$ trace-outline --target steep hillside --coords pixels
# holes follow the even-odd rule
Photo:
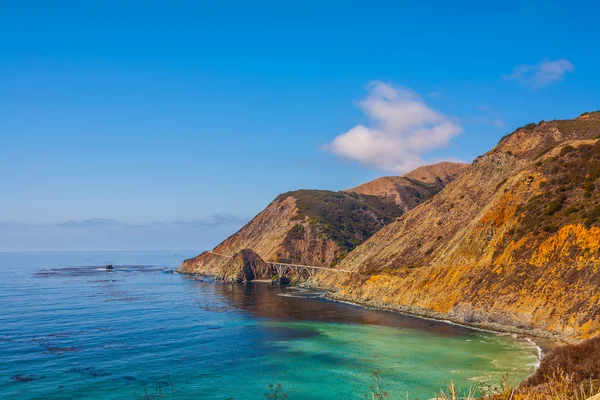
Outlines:
[[[403,213],[394,203],[386,201],[374,196],[315,190],[300,190],[280,195],[264,210],[236,233],[216,247],[212,252],[206,252],[192,259],[184,261],[179,271],[189,273],[200,273],[217,276],[224,276],[223,271],[228,270],[229,256],[233,256],[244,249],[251,249],[265,260],[319,266],[332,266],[343,256]]]
[[[347,192],[353,192],[361,194],[373,195],[394,201],[402,210],[406,211],[413,208],[420,203],[430,198],[435,195],[467,169],[468,164],[464,164],[447,162],[442,162],[437,164],[421,167],[402,176],[391,176],[379,178],[353,188],[347,190]]]
[[[568,372],[574,383],[587,382],[591,380],[596,380],[600,378],[600,337],[595,337],[576,344],[571,344],[557,347],[550,351],[542,360],[538,369],[527,379],[521,383],[520,387],[536,387],[548,383],[557,371],[561,371]]]
[[[199,273],[216,276],[228,280],[238,280],[239,273],[232,270],[229,258],[244,249],[251,249],[265,261],[275,261],[316,266],[333,266],[351,250],[415,205],[432,196],[464,169],[463,164],[442,163],[430,167],[419,168],[412,178],[398,178],[402,180],[402,207],[398,207],[399,203],[391,196],[380,196],[371,194],[365,189],[360,194],[354,191],[338,192],[318,190],[301,190],[285,193],[279,196],[264,210],[245,226],[210,252],[205,252],[194,258],[185,261],[178,271],[186,273]],[[416,188],[409,192],[411,187]]]
[[[339,290],[336,296],[349,300],[452,319],[462,322],[494,324],[555,332],[565,335],[587,337],[600,332],[600,154],[600,112],[585,114],[574,120],[542,122],[528,125],[503,138],[493,150],[475,160],[472,166],[431,200],[416,207],[360,245],[341,262],[340,268],[357,271],[351,277],[322,273],[317,276],[317,283]]]

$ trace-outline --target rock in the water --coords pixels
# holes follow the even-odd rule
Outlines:
[[[26,376],[19,374],[17,375],[12,375],[10,379],[14,381],[25,382],[31,381],[34,380],[33,376],[30,375]]]
[[[240,282],[245,281],[249,281],[257,279],[271,279],[274,275],[274,269],[268,264],[256,253],[250,249],[243,249],[231,258],[224,267],[222,279],[229,281],[235,281]]]
[[[282,277],[278,277],[276,280],[276,283],[282,285],[286,285],[291,283],[291,281],[289,277],[283,276]]]

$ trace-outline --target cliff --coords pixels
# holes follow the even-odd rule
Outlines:
[[[184,261],[179,271],[187,273],[200,273],[232,280],[225,272],[229,270],[229,256],[234,256],[243,249],[251,249],[266,261],[273,261],[318,266],[332,266],[344,255],[402,213],[393,203],[384,201],[375,196],[361,195],[338,192],[302,190],[282,194],[245,226],[216,247],[212,252],[205,252],[192,259]]]
[[[600,332],[600,146],[600,112],[585,114],[576,119],[530,124],[503,138],[493,150],[477,158],[469,168],[432,199],[421,204],[378,232],[350,253],[340,264],[340,268],[356,272],[344,277],[324,272],[317,275],[315,283],[338,291],[335,296],[348,300],[431,315],[448,317],[459,322],[492,324],[547,331],[567,336],[587,337]]]
[[[320,190],[301,190],[285,193],[279,196],[246,225],[211,251],[203,253],[191,259],[184,261],[178,271],[184,273],[198,273],[215,276],[227,280],[239,280],[241,269],[234,273],[229,259],[244,249],[251,249],[263,260],[317,266],[335,266],[345,255],[385,226],[403,214],[405,210],[431,197],[465,168],[462,164],[442,163],[438,167],[420,168],[418,174],[410,178],[399,177],[404,183],[400,184],[385,195],[372,194],[365,188],[339,192]],[[402,198],[404,202],[400,208],[396,197]],[[439,170],[440,176],[434,175]]]

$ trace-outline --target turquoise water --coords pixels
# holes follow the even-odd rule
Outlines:
[[[222,284],[199,282],[190,277],[163,272],[193,254],[178,252],[112,253],[0,253],[0,386],[0,399],[134,399],[146,388],[171,379],[178,398],[219,399],[262,399],[269,383],[281,383],[291,400],[326,399],[359,399],[369,392],[372,371],[380,370],[391,398],[405,399],[407,390],[411,398],[428,399],[441,387],[453,381],[463,388],[484,381],[496,383],[504,371],[521,378],[531,373],[537,360],[537,350],[533,345],[507,337],[476,331],[453,325],[356,307],[315,298],[319,294],[298,288],[284,288],[262,284]],[[116,265],[113,272],[104,271],[102,267],[107,261]]]

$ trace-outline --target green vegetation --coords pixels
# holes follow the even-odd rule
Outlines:
[[[600,143],[575,147],[568,145],[561,149],[560,155],[552,157],[536,165],[538,171],[547,177],[547,181],[541,186],[543,191],[518,208],[517,212],[522,214],[521,227],[517,235],[523,235],[529,233],[537,234],[541,232],[553,233],[561,227],[567,224],[583,224],[587,227],[600,224],[600,190],[595,183],[600,179]]]
[[[563,120],[555,121],[556,126],[563,135],[568,135],[574,138],[593,138],[600,134],[600,125],[597,120],[593,119],[574,119],[570,120]]]
[[[383,200],[376,196],[320,190],[298,190],[280,195],[275,201],[280,201],[290,196],[295,198],[299,213],[292,219],[301,220],[308,218],[308,222],[319,227],[325,235],[332,239],[347,253],[366,240],[383,227],[393,221],[402,214],[402,210],[392,202]],[[304,229],[301,225],[295,225],[285,240],[300,239]]]
[[[442,190],[445,186],[441,178],[438,175],[435,182],[429,183],[405,177],[405,179],[409,181],[415,185],[421,187],[430,193],[430,197],[433,196]],[[405,189],[414,196],[418,198],[422,198],[419,192],[412,188],[408,187]]]

